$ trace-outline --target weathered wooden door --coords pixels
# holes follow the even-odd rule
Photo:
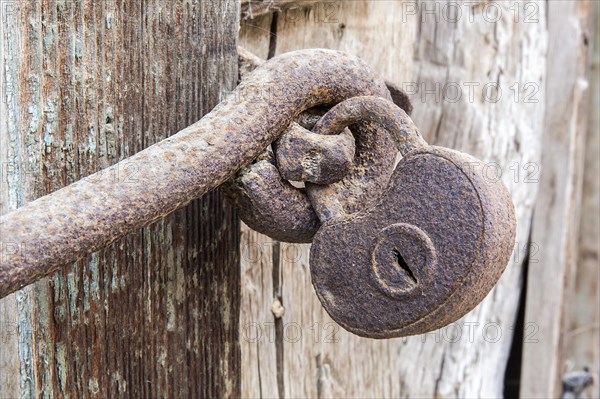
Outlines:
[[[122,159],[174,133],[197,120],[219,102],[222,93],[233,88],[237,80],[237,41],[239,5],[235,0],[212,1],[194,0],[184,2],[123,0],[83,1],[0,1],[2,78],[0,118],[1,213],[7,212]],[[23,290],[0,301],[0,397],[123,397],[211,397],[240,395],[238,326],[239,306],[239,225],[234,212],[216,191],[135,234]],[[135,170],[121,170],[115,179],[128,179],[137,185]],[[12,244],[9,237],[1,237],[4,250]]]
[[[457,323],[423,336],[381,341],[362,339],[344,331],[327,316],[312,290],[308,265],[309,247],[276,242],[243,226],[219,192],[212,193],[156,223],[61,271],[0,301],[0,397],[499,397],[520,387],[503,387],[511,347],[522,340],[523,356],[521,393],[529,397],[557,397],[560,385],[563,312],[573,247],[580,165],[588,22],[592,1],[428,1],[390,0],[351,1],[147,0],[0,0],[0,214],[7,212],[129,156],[198,120],[236,85],[238,34],[242,45],[265,59],[298,48],[327,47],[359,55],[385,78],[409,91],[415,107],[413,118],[429,143],[467,151],[487,162],[490,178],[502,178],[512,193],[517,212],[518,232],[514,255],[501,281],[483,303]],[[135,170],[124,168],[114,177],[137,184]],[[7,237],[0,237],[0,255],[19,246]],[[519,314],[525,285],[528,289],[527,317]],[[558,213],[563,219],[548,223]]]

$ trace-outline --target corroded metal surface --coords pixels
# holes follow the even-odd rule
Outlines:
[[[413,108],[412,103],[407,93],[400,87],[396,84],[392,82],[386,81],[386,85],[391,94],[392,100],[397,106],[401,108],[409,115],[411,115]]]
[[[0,219],[2,241],[16,243],[0,260],[0,297],[161,217],[227,181],[222,189],[229,194],[250,226],[284,241],[301,242],[314,240],[310,259],[312,279],[317,295],[332,318],[351,332],[367,337],[386,338],[427,332],[457,320],[482,300],[499,278],[510,257],[515,235],[515,216],[510,196],[501,182],[485,180],[481,162],[465,154],[427,145],[405,111],[390,101],[392,97],[385,84],[360,60],[342,53],[325,50],[306,50],[281,55],[263,64],[242,81],[234,93],[196,124],[112,167],[37,200]],[[396,91],[393,99],[410,110],[410,103],[403,92]],[[306,190],[294,188],[285,178],[306,180]],[[404,156],[395,171],[391,172],[397,150]],[[283,178],[277,166],[284,168]]]
[[[298,189],[282,178],[277,168],[272,151],[268,150],[254,162],[241,170],[235,177],[219,188],[227,195],[237,209],[243,221],[254,229],[284,242],[296,242],[305,243],[310,242],[321,224],[304,190]]]
[[[410,150],[421,148],[427,145],[410,118],[404,110],[384,98],[366,96],[358,96],[338,104],[325,114],[313,128],[313,132],[321,134],[333,134],[341,131],[347,126],[353,125],[360,121],[370,121],[380,126],[393,137],[395,143],[394,150],[397,148],[403,155]],[[361,192],[363,186],[385,183],[380,180],[372,182],[371,175],[371,168],[381,162],[380,155],[391,148],[379,148],[381,141],[375,141],[371,135],[366,139],[361,135],[362,141],[357,141],[357,161],[352,171],[343,181],[328,185],[321,185],[307,184],[308,195],[317,214],[322,222],[334,217],[354,213],[369,206],[369,202],[357,200],[356,192]],[[387,180],[384,186],[379,186],[371,192],[381,193],[387,188]],[[368,150],[375,147],[378,151]],[[358,143],[365,143],[360,147]],[[379,195],[373,198],[378,199]]]
[[[243,169],[231,180],[225,183],[221,188],[231,199],[237,208],[241,219],[252,228],[280,241],[306,243],[310,242],[320,223],[305,189],[297,189],[286,179],[294,176],[283,177],[277,160],[267,155],[260,160],[264,161]],[[344,177],[334,187],[348,187],[344,192],[345,211],[354,212],[371,204],[382,194],[392,173],[396,154],[392,139],[385,129],[373,123],[360,121],[349,128],[355,138],[354,149],[354,158],[351,165],[333,176],[329,175],[329,180],[334,180]],[[301,167],[295,172],[304,173],[301,166],[303,155],[308,155],[300,150],[286,150],[287,136],[298,130],[298,125],[310,130],[334,103],[324,103],[317,107],[310,108],[299,114],[296,124],[291,124],[281,138],[273,143],[274,150],[278,153],[278,147],[284,147],[278,157],[286,156],[290,168],[295,163]],[[250,72],[265,62],[242,49],[239,49],[240,69],[240,80],[251,78]],[[386,84],[377,83],[376,91],[370,94],[391,100]],[[321,155],[327,155],[321,164],[333,166],[336,162],[334,158],[338,153],[325,154],[321,148]],[[410,101],[405,101],[404,106],[410,107]],[[285,163],[282,174],[286,174]],[[321,134],[327,134],[324,130]]]
[[[163,217],[223,183],[254,159],[289,126],[302,111],[321,105],[330,106],[352,97],[362,95],[389,95],[383,81],[377,78],[368,65],[356,57],[336,51],[314,49],[287,53],[268,61],[243,81],[232,94],[201,120],[176,134],[107,169],[30,203],[0,219],[0,235],[4,244],[0,264],[0,298],[52,272],[62,265],[71,262]],[[287,212],[286,204],[280,204],[276,211]]]
[[[276,149],[277,161],[277,166],[282,178],[290,181],[307,182],[324,185],[340,181],[351,172],[355,153],[355,141],[350,131],[346,129],[343,133],[334,135],[325,135],[312,133],[295,122],[278,141]]]
[[[320,224],[319,217],[315,212],[305,189],[298,189],[291,185],[288,180],[304,180],[297,175],[310,172],[302,168],[302,159],[306,152],[299,151],[297,147],[286,149],[285,144],[292,130],[297,130],[297,126],[291,125],[289,129],[272,145],[280,162],[284,156],[288,166],[267,156],[261,164],[243,169],[230,181],[224,184],[221,188],[232,200],[237,207],[241,219],[252,228],[280,241],[309,243]],[[359,141],[358,146],[360,153],[356,154],[356,142],[354,149],[355,158],[349,170],[344,167],[331,180],[344,176],[342,181],[326,190],[337,195],[332,199],[342,211],[351,213],[363,209],[379,197],[387,185],[392,172],[396,150],[386,131],[380,132],[375,125],[362,122],[351,126],[351,132]],[[412,110],[412,105],[407,94],[392,83],[385,82],[388,91],[382,90],[377,94],[383,98],[390,98],[409,115]],[[240,81],[265,61],[239,47]],[[321,106],[308,109],[301,113],[296,122],[305,129],[311,130],[326,112],[329,108]],[[321,165],[333,165],[337,161],[326,156]],[[286,167],[296,166],[296,175],[286,175]],[[332,135],[340,132],[321,129],[320,134]],[[343,194],[343,206],[336,201]],[[279,152],[280,143],[284,147]],[[322,148],[319,152],[324,155]]]
[[[313,285],[324,307],[334,320],[353,333],[371,338],[385,338],[424,333],[439,328],[460,318],[480,302],[496,283],[508,263],[515,239],[515,220],[514,209],[509,193],[501,182],[487,180],[482,171],[482,163],[469,155],[448,149],[427,146],[418,135],[410,119],[380,99],[351,99],[333,108],[331,116],[326,115],[316,130],[328,125],[328,130],[339,130],[359,117],[377,121],[388,126],[404,156],[394,172],[391,185],[382,198],[370,209],[350,215],[335,213],[319,230],[314,238],[310,260]]]

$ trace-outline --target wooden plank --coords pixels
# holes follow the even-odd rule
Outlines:
[[[8,4],[0,1],[0,59],[3,63],[0,73],[0,126],[0,178],[2,182],[0,186],[0,213],[4,214],[10,209],[14,209],[22,200],[22,188],[9,190],[9,187],[19,187],[19,174],[9,172],[14,164],[20,164],[18,130],[14,128],[16,114],[14,111],[18,105],[18,93],[15,89],[15,82],[18,71],[18,61],[16,56],[20,45],[17,25],[18,21],[12,16],[18,11],[14,3]],[[17,294],[12,294],[0,301],[0,396],[13,397],[20,397],[20,373],[19,351]],[[5,252],[5,238],[0,236],[0,257]]]
[[[524,345],[520,396],[530,398],[560,397],[562,376],[565,371],[565,337],[568,319],[566,308],[569,301],[568,288],[573,282],[577,252],[577,238],[583,162],[583,144],[586,120],[585,93],[587,86],[587,63],[591,5],[589,1],[574,2],[558,1],[548,3],[548,26],[549,30],[547,75],[545,92],[546,112],[544,126],[542,163],[543,167],[531,238],[538,247],[537,262],[530,261],[526,303],[525,322],[539,330],[539,339],[532,343]]]
[[[567,371],[579,371],[588,366],[592,375],[598,376],[600,372],[600,271],[599,263],[600,253],[600,183],[598,177],[600,173],[600,120],[598,111],[600,104],[600,27],[598,23],[598,2],[591,4],[597,10],[590,12],[594,19],[595,32],[590,32],[589,40],[593,43],[590,72],[590,87],[586,94],[588,124],[585,145],[585,156],[582,187],[576,268],[576,274],[566,313],[568,317],[568,330],[565,341],[565,361]],[[595,392],[590,396],[600,397],[600,383],[594,385]]]
[[[138,396],[193,397],[240,396],[238,329],[239,297],[239,226],[233,210],[225,204],[220,193],[214,192],[155,224],[6,299],[1,301],[0,325],[18,323],[19,331],[3,342],[0,357],[1,374],[0,397],[43,396],[101,397]],[[3,213],[124,158],[196,121],[220,100],[221,93],[234,88],[237,75],[236,49],[239,12],[238,1],[209,2],[198,0],[172,4],[159,0],[142,3],[135,1],[68,2],[49,0],[38,2],[1,2],[10,32],[3,35],[2,82],[13,82],[13,94],[2,95],[2,160],[12,167],[2,177]],[[135,170],[123,170],[114,178],[129,179],[135,185]],[[11,238],[2,236],[3,245]]]
[[[337,2],[335,12],[324,19],[317,7],[309,8],[299,16],[287,17],[282,12],[275,19],[268,15],[242,23],[240,43],[260,56],[277,54],[299,48],[322,47],[338,49],[359,55],[372,65],[383,77],[408,89],[421,88],[413,93],[414,119],[429,142],[467,151],[489,163],[492,178],[502,178],[510,189],[515,203],[519,227],[515,254],[499,284],[480,306],[453,326],[422,336],[384,341],[362,339],[348,333],[332,322],[324,312],[312,289],[308,267],[308,246],[280,244],[280,256],[274,262],[269,251],[263,250],[259,268],[250,264],[242,290],[241,324],[252,322],[275,328],[274,339],[262,341],[260,346],[242,341],[242,362],[263,351],[264,356],[254,369],[244,368],[242,377],[243,397],[260,397],[274,380],[287,397],[502,397],[504,371],[511,344],[522,278],[522,267],[537,190],[536,177],[527,175],[529,163],[539,166],[544,103],[540,92],[525,102],[522,85],[517,91],[521,96],[516,98],[510,86],[518,82],[532,84],[533,89],[540,89],[544,81],[546,44],[545,2],[534,2],[537,23],[527,23],[521,18],[514,22],[514,13],[509,4],[497,3],[503,16],[495,22],[483,11],[484,5],[461,5],[462,18],[443,18],[443,2],[437,2],[439,9],[428,16],[423,3],[391,1]],[[483,91],[484,85],[499,81],[505,94],[496,102],[489,101]],[[246,288],[262,284],[269,287],[279,285],[282,291],[260,298]],[[249,241],[270,248],[278,244],[253,232],[245,231]],[[445,89],[460,86],[462,97],[456,101]],[[258,375],[266,382],[259,387],[252,382]],[[285,312],[269,312],[281,302]],[[271,282],[264,282],[264,276],[272,276]],[[434,94],[427,94],[425,89],[433,89]]]
[[[275,329],[275,320],[271,310],[274,301],[273,266],[273,255],[276,249],[272,240],[251,230],[243,224],[241,242],[241,291],[246,294],[241,296],[240,331],[240,344],[242,352],[242,376],[241,387],[242,397],[247,398],[251,397],[272,398],[279,397],[279,386],[278,381],[282,370],[278,368]]]

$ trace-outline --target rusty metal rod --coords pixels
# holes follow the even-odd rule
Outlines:
[[[32,202],[0,218],[0,298],[5,296],[55,271],[60,267],[108,245],[116,240],[161,218],[217,187],[250,162],[275,140],[301,111],[319,105],[333,105],[353,96],[374,95],[386,85],[376,77],[370,67],[358,58],[336,51],[312,49],[283,54],[267,62],[248,76],[231,95],[195,124],[113,166]]]

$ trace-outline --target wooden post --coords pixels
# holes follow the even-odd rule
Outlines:
[[[122,159],[162,139],[199,119],[220,101],[222,93],[233,88],[237,79],[237,37],[240,8],[236,0],[179,2],[122,0],[64,2],[60,1],[23,2],[2,0],[0,14],[2,90],[0,110],[1,212],[6,212]],[[240,395],[240,354],[238,340],[239,288],[239,226],[233,210],[225,204],[220,193],[214,192],[159,222],[67,268],[55,276],[28,287],[0,301],[0,397],[123,397],[211,397]],[[135,185],[135,170],[122,170],[114,179],[130,179]],[[14,250],[10,237],[1,237],[2,250]]]

